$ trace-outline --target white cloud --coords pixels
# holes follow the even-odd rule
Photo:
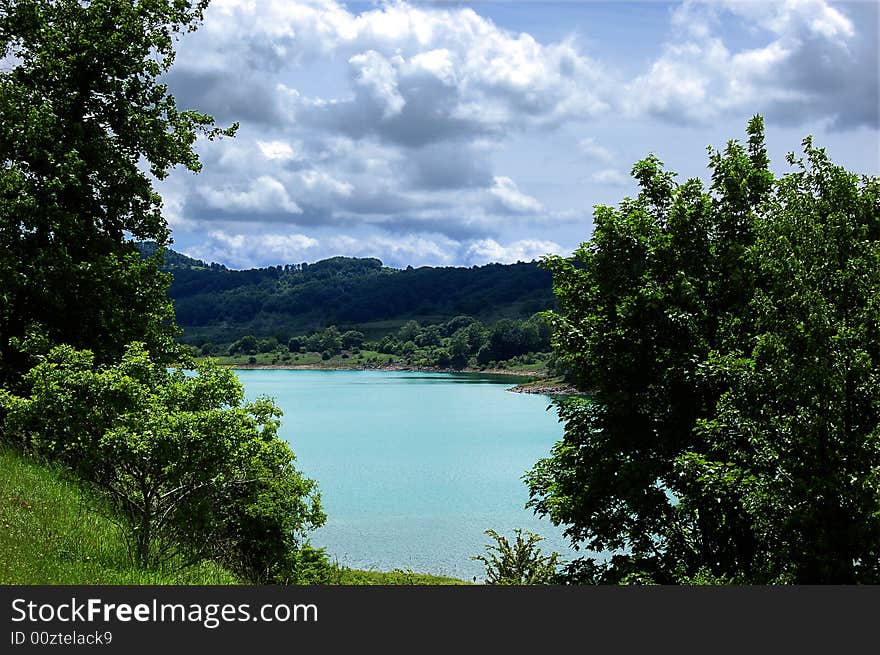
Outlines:
[[[373,50],[350,57],[349,62],[356,85],[365,89],[382,107],[382,117],[386,120],[401,113],[407,101],[401,95],[398,88],[396,67],[387,58]],[[399,55],[395,59],[400,60]]]
[[[778,35],[797,34],[805,30],[829,40],[840,39],[841,45],[844,39],[851,38],[855,33],[854,24],[847,16],[824,0],[790,0],[783,2],[743,2],[739,0],[711,0],[712,4],[716,3],[731,12],[746,18]],[[698,5],[702,3],[692,1],[687,3],[681,13],[683,18],[687,16],[688,5]]]
[[[421,265],[449,265],[454,263],[458,243],[441,235],[424,236],[410,235],[395,237],[380,235],[373,235],[365,237],[356,237],[340,235],[328,239],[324,245],[332,252],[342,252],[348,256],[375,257],[392,266]]]
[[[263,214],[273,213],[292,214],[301,214],[303,209],[290,197],[284,185],[277,179],[268,175],[262,175],[251,182],[246,189],[240,190],[230,187],[217,189],[209,187],[202,187],[196,192],[201,196],[207,207],[224,212],[241,212]]]
[[[343,234],[317,238],[298,233],[247,233],[213,230],[197,245],[185,249],[188,255],[206,261],[221,261],[234,268],[249,268],[263,266],[269,263],[276,264],[310,262],[339,255],[378,258],[388,265],[402,267],[410,264],[423,265],[452,265],[462,244],[439,235],[394,237],[380,234],[372,234],[355,237]]]
[[[488,192],[497,199],[500,205],[504,210],[516,213],[532,213],[541,211],[543,208],[542,204],[536,199],[520,191],[515,183],[511,178],[503,176],[496,176],[493,180],[493,186]]]
[[[382,257],[382,248],[400,263],[461,262],[468,258],[526,258],[529,243],[557,245],[551,241],[508,241],[531,234],[560,241],[593,202],[573,181],[586,179],[609,188],[585,187],[589,192],[614,194],[613,187],[632,183],[618,154],[633,151],[625,122],[630,120],[641,140],[638,150],[656,149],[642,137],[663,122],[710,127],[762,112],[768,121],[792,125],[808,121],[847,127],[877,125],[876,26],[876,7],[809,0],[772,3],[686,0],[673,11],[665,43],[637,45],[629,62],[646,62],[637,75],[624,77],[596,43],[601,25],[572,25],[586,38],[541,38],[507,30],[471,9],[444,3],[360,3],[348,7],[332,0],[213,0],[202,28],[184,38],[168,84],[182,107],[198,107],[224,123],[242,120],[237,137],[199,145],[205,171],[195,180],[182,170],[163,183],[169,217],[176,228],[278,234],[308,232],[317,245],[289,244],[313,258],[343,253]],[[559,159],[571,157],[574,146],[588,169],[571,176]],[[539,141],[548,148],[530,163],[521,144]],[[528,185],[519,177],[525,165],[548,165]],[[271,246],[239,247],[241,262]],[[258,262],[267,263],[274,251],[266,250]],[[221,239],[212,241],[219,248],[233,246]],[[542,21],[543,35],[556,26]],[[332,231],[345,231],[335,242]]]
[[[220,230],[214,230],[209,233],[206,238],[197,245],[186,249],[186,254],[205,261],[221,261],[233,268],[248,268],[262,266],[267,262],[278,263],[296,263],[307,260],[312,261],[314,257],[313,252],[319,244],[317,240],[302,234],[253,234],[231,233]]]
[[[808,116],[828,117],[842,124],[877,122],[876,93],[871,107],[864,84],[876,90],[876,61],[873,78],[865,76],[864,63],[854,53],[854,47],[868,48],[866,56],[876,58],[876,43],[855,42],[856,33],[852,20],[823,0],[775,2],[703,1],[687,0],[674,12],[672,21],[677,31],[645,73],[625,85],[624,106],[630,118],[648,113],[678,123],[709,123],[735,113],[764,113],[771,120],[780,120],[789,124],[801,122]],[[763,45],[736,51],[729,46],[720,27],[732,14],[756,30],[770,31],[771,40]]]
[[[824,0],[788,0],[784,2],[743,2],[739,0],[686,0],[671,13],[675,31],[662,53],[642,74],[626,82],[607,63],[590,58],[571,39],[543,44],[527,33],[511,33],[469,8],[387,3],[356,14],[335,0],[229,0],[209,6],[205,27],[183,46],[193,48],[192,56],[178,58],[177,71],[202,77],[188,80],[201,97],[216,97],[217,102],[267,121],[277,120],[283,104],[288,106],[288,116],[331,131],[346,130],[358,139],[369,134],[398,144],[427,143],[465,135],[474,137],[593,118],[624,107],[634,117],[646,113],[677,121],[711,121],[732,109],[811,104],[824,81],[815,68],[833,70],[854,85],[862,78],[852,65],[864,56],[850,49],[858,33],[855,22],[841,9]],[[348,63],[353,97],[307,99],[267,87],[280,71],[289,71],[329,57]],[[722,26],[732,16],[770,39],[762,45],[737,51],[725,41]],[[258,73],[242,78],[227,73],[244,67]],[[225,86],[225,93],[212,94],[207,84]],[[256,88],[262,78],[267,89]]]
[[[266,159],[274,160],[276,159],[285,160],[294,158],[294,152],[289,143],[282,141],[275,140],[271,141],[265,141],[257,140],[256,142],[260,151]]]
[[[616,169],[603,169],[592,174],[590,177],[591,181],[614,186],[623,186],[631,182],[631,178],[624,173]]]
[[[213,230],[197,245],[183,249],[190,256],[207,261],[221,261],[233,268],[249,268],[275,264],[297,263],[303,261],[313,262],[334,256],[373,257],[380,259],[388,266],[403,268],[409,265],[449,266],[462,264],[511,263],[538,259],[547,254],[563,254],[564,249],[553,241],[525,239],[502,244],[492,239],[458,241],[436,234],[395,236],[379,233],[364,234],[358,236],[342,234],[320,237],[309,236],[301,233],[244,233],[235,231]]]
[[[541,257],[547,254],[561,254],[563,249],[560,245],[552,241],[534,240],[521,240],[503,245],[492,239],[484,239],[473,242],[465,251],[465,260],[471,264],[494,263],[511,263],[519,261],[530,261]]]
[[[601,162],[607,163],[612,161],[615,157],[612,151],[596,142],[595,138],[591,137],[587,137],[580,140],[577,145],[580,150],[585,154]]]
[[[345,196],[351,195],[353,188],[352,184],[339,181],[324,171],[308,170],[299,175],[308,190],[320,190],[334,194]]]
[[[445,84],[451,86],[456,84],[457,80],[456,68],[452,53],[448,48],[440,48],[417,54],[411,58],[408,64],[410,73],[425,72],[440,80]]]
[[[265,74],[268,69],[283,70],[331,56],[348,62],[350,78],[357,92],[353,98],[307,102],[301,97],[287,95],[281,103],[294,102],[293,111],[301,118],[311,116],[311,123],[340,126],[375,103],[385,121],[397,117],[402,122],[419,121],[422,108],[430,106],[430,120],[460,126],[465,122],[485,133],[535,124],[555,124],[562,120],[584,118],[608,111],[611,85],[602,69],[568,41],[542,45],[529,34],[511,34],[470,9],[420,7],[397,1],[356,14],[334,1],[243,0],[213,3],[206,12],[205,27],[183,45],[195,56],[178,58],[178,66],[202,77],[246,66]],[[406,140],[409,130],[372,125],[372,130],[386,138]],[[419,111],[404,112],[407,105],[414,105]],[[223,77],[215,77],[213,84],[223,84]],[[447,134],[441,126],[435,133]]]

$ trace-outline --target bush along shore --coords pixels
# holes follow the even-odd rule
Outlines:
[[[434,366],[410,365],[403,363],[379,363],[348,358],[344,359],[334,358],[329,360],[298,364],[282,363],[273,363],[266,361],[249,362],[244,358],[236,358],[240,361],[228,361],[235,358],[223,357],[220,364],[228,368],[250,370],[341,370],[421,372],[457,374],[472,374],[505,377],[516,384],[506,390],[516,393],[537,394],[553,396],[567,396],[584,395],[577,388],[566,382],[562,376],[552,376],[547,368],[527,368],[517,367],[515,363],[509,367],[504,362],[497,366],[489,368],[471,367],[458,368]]]
[[[61,466],[32,455],[27,455],[0,442],[0,584],[26,585],[37,584],[152,584],[232,585],[249,583],[221,564],[206,558],[195,562],[171,561],[159,568],[147,569],[134,564],[118,519],[102,500]],[[459,579],[404,570],[382,571],[352,569],[331,561],[318,583],[334,585],[432,585],[471,584]]]
[[[234,369],[261,370],[367,370],[486,375],[504,377],[508,382],[516,383],[506,391],[518,393],[554,396],[584,396],[582,392],[568,382],[561,376],[553,376],[548,368],[523,367],[515,362],[511,364],[504,362],[491,368],[470,367],[458,368],[431,366],[409,365],[405,363],[379,363],[372,361],[349,357],[342,359],[337,357],[322,361],[314,356],[315,362],[290,364],[286,362],[273,364],[268,358],[251,363],[244,357],[233,358],[229,357],[222,358],[221,365]]]

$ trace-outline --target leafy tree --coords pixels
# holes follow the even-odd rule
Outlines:
[[[377,345],[376,349],[381,352],[397,352],[399,345],[397,341],[394,337],[390,335],[385,335]]]
[[[294,353],[301,352],[306,346],[307,342],[305,336],[294,336],[289,339],[288,343],[288,347],[289,351]]]
[[[481,356],[485,361],[492,360],[505,360],[528,351],[520,322],[509,319],[502,319],[492,327],[488,345],[483,351]]]
[[[338,354],[342,350],[343,344],[342,336],[337,327],[335,325],[327,328],[320,334],[319,346],[321,350],[330,353],[331,356]]]
[[[437,347],[439,348],[432,348],[430,352],[430,357],[431,365],[447,368],[452,362],[452,357],[447,349]]]
[[[361,347],[363,345],[365,337],[362,332],[354,330],[349,330],[342,334],[342,347],[346,349],[357,348]]]
[[[416,344],[412,341],[407,341],[399,344],[399,349],[397,354],[409,358],[413,356],[417,349]]]
[[[290,578],[307,529],[321,525],[324,519],[314,481],[304,478],[294,466],[295,457],[289,446],[277,437],[279,410],[266,398],[244,403],[242,386],[233,373],[209,361],[196,363],[196,375],[169,369],[152,359],[141,343],[129,345],[119,364],[95,368],[93,353],[59,345],[25,376],[32,390],[28,397],[0,396],[5,415],[4,432],[15,436],[38,452],[67,464],[106,499],[114,517],[120,518],[137,563],[152,567],[178,554],[217,557],[259,583]]]
[[[552,325],[541,312],[532,316],[522,324],[522,347],[525,352],[545,352],[551,349]]]
[[[258,346],[259,352],[263,353],[267,353],[275,351],[279,348],[279,340],[275,337],[268,337],[260,340]]]
[[[442,340],[442,334],[439,326],[435,325],[425,326],[416,336],[414,340],[417,345],[422,347],[437,346],[441,344]]]
[[[417,321],[410,320],[399,329],[397,339],[402,342],[413,341],[420,331],[421,327]]]
[[[570,579],[597,582],[650,581],[666,583],[704,581],[829,583],[880,581],[880,477],[880,334],[880,210],[877,178],[859,177],[831,164],[824,152],[805,139],[806,162],[789,157],[796,170],[775,181],[769,169],[761,117],[755,117],[748,125],[748,144],[730,141],[723,152],[710,151],[711,186],[707,193],[698,179],[679,184],[653,155],[632,168],[641,192],[615,208],[597,206],[594,236],[569,259],[548,258],[561,311],[552,317],[558,363],[590,397],[557,402],[565,436],[527,476],[534,509],[564,526],[571,541],[589,549],[614,553],[606,562],[585,558],[569,565]]]
[[[460,315],[453,318],[448,321],[441,326],[443,336],[450,336],[459,330],[467,327],[475,322],[475,319],[469,316]]]
[[[256,355],[260,350],[260,345],[258,339],[252,335],[246,335],[231,345],[229,351],[231,355],[239,354]]]
[[[558,582],[557,568],[560,564],[559,554],[555,552],[545,556],[537,545],[543,538],[529,531],[515,530],[516,540],[511,544],[509,540],[495,531],[490,529],[484,532],[496,542],[486,546],[486,553],[470,558],[482,562],[486,567],[486,583],[494,585],[537,585],[554,584]]]
[[[456,366],[463,366],[467,364],[468,359],[470,352],[470,347],[466,328],[460,328],[449,338],[449,353],[452,364]]]
[[[488,330],[479,322],[475,322],[465,328],[467,336],[470,352],[475,353],[479,351],[488,342],[489,336]]]
[[[31,335],[42,335],[51,342],[91,348],[100,363],[119,357],[128,341],[144,340],[156,356],[168,359],[175,357],[172,305],[165,294],[170,278],[157,270],[157,258],[142,258],[128,238],[153,240],[161,246],[168,242],[168,229],[150,178],[162,178],[177,164],[198,172],[200,165],[192,147],[198,134],[212,138],[235,131],[216,129],[210,116],[191,111],[180,111],[160,79],[173,63],[175,39],[200,21],[206,2],[107,0],[4,0],[0,14],[0,55],[13,65],[0,72],[0,289],[0,383],[13,383],[33,362],[24,345]]]

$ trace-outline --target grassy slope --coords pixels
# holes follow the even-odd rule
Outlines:
[[[161,585],[165,584],[204,585],[236,584],[240,582],[230,572],[211,562],[206,562],[182,571],[144,571],[133,566],[118,528],[107,518],[97,512],[95,502],[88,499],[74,483],[65,479],[57,468],[24,456],[6,447],[0,446],[0,584],[104,584]],[[404,571],[381,572],[355,570],[339,567],[334,571],[332,583],[344,585],[383,584],[388,585],[420,585],[463,584],[460,580]]]
[[[7,448],[0,448],[0,584],[233,584],[237,581],[229,572],[209,561],[183,571],[144,571],[133,566],[118,528],[107,518],[97,512],[95,503],[87,498],[73,482],[64,479],[60,472],[53,467],[25,457]]]

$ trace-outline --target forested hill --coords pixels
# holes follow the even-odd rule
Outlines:
[[[175,301],[177,321],[185,330],[185,336],[229,341],[246,334],[292,336],[330,325],[356,326],[370,337],[394,330],[407,320],[415,319],[423,323],[440,323],[458,315],[468,315],[486,322],[504,318],[524,318],[554,305],[550,273],[539,268],[537,263],[495,264],[470,267],[427,267],[400,269],[385,267],[379,259],[336,257],[310,264],[304,263],[245,270],[231,270],[217,264],[208,264],[168,250],[165,267],[174,275],[169,294]]]

